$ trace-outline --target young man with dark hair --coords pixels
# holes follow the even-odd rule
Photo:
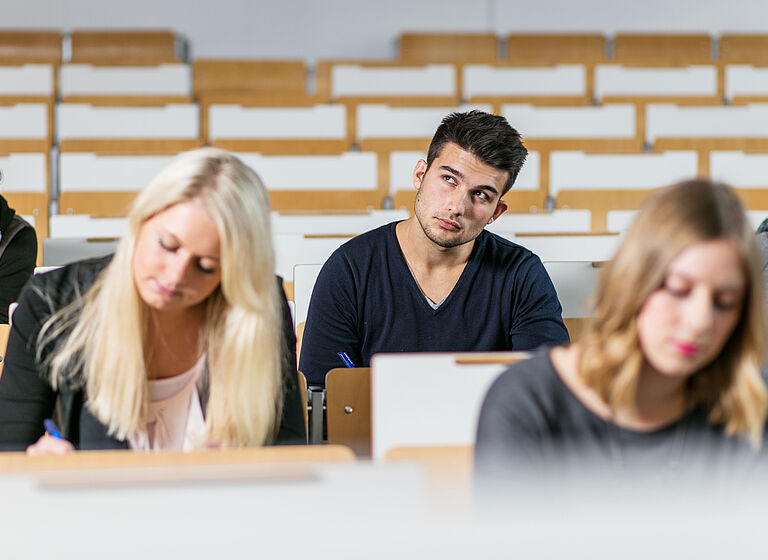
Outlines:
[[[381,352],[531,350],[543,344],[558,344],[568,340],[556,292],[539,258],[525,248],[483,230],[508,208],[501,198],[513,185],[527,154],[517,131],[502,117],[476,111],[448,115],[437,130],[428,151],[427,161],[419,160],[412,175],[417,193],[413,215],[407,220],[386,225],[352,239],[336,251],[324,265],[314,287],[302,345],[300,367],[310,385],[323,386],[326,371],[344,365],[337,354],[345,351],[355,366],[368,366],[372,355]]]

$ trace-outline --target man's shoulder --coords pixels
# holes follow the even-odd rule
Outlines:
[[[342,245],[340,248],[347,251],[355,251],[366,248],[380,250],[382,246],[389,244],[394,238],[394,231],[398,222],[392,222],[378,227],[358,235],[357,235]]]
[[[512,256],[519,258],[539,258],[531,250],[523,246],[497,234],[487,230],[483,230],[478,239],[485,247],[488,252],[493,255],[497,255],[501,257]]]
[[[396,238],[394,233],[397,222],[393,222],[358,235],[341,245],[333,254],[329,260],[332,264],[339,259],[349,263],[360,263],[370,261],[372,257],[384,255],[392,247],[392,243],[396,243]]]
[[[539,270],[543,269],[542,261],[533,251],[500,235],[484,230],[478,238],[482,248],[482,260],[485,264],[490,265],[495,269],[499,268],[512,271],[516,274],[527,270]]]

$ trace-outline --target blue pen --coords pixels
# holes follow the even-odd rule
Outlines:
[[[338,352],[337,354],[347,368],[354,368],[355,366],[353,362],[350,358],[347,353],[342,351],[343,352]]]
[[[45,429],[49,434],[55,438],[60,439],[64,439],[57,427],[55,423],[50,419],[44,419],[44,425]]]

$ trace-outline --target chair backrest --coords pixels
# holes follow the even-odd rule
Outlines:
[[[402,32],[399,37],[398,43],[400,60],[411,62],[453,62],[457,63],[470,62],[491,62],[498,59],[499,40],[494,33],[422,33]]]
[[[62,60],[62,34],[57,31],[18,31],[2,30],[0,34],[0,63],[16,64],[21,63],[41,63],[60,64]]]
[[[56,134],[62,151],[127,153],[136,154],[158,153],[171,154],[201,146],[198,105],[191,103],[172,103],[155,106],[98,106],[85,103],[59,103],[56,113]]]
[[[87,258],[101,257],[115,252],[117,245],[117,240],[90,240],[86,238],[52,238],[50,237],[42,240],[43,256],[43,266],[57,266],[64,265],[79,260]]]
[[[411,445],[421,446],[470,445],[474,443],[476,425],[481,405],[489,386],[511,364],[529,355],[521,353],[476,353],[472,354],[379,354],[372,357],[371,378],[371,418],[372,452],[374,459],[382,458],[390,448]]]
[[[93,216],[126,216],[137,192],[143,188],[156,174],[174,159],[174,154],[147,154],[143,155],[127,154],[101,154],[89,152],[63,152],[59,158],[59,212],[63,214],[89,214]],[[87,238],[95,235],[86,234]]]
[[[542,261],[577,261],[600,262],[609,260],[620,243],[620,234],[612,232],[604,233],[580,233],[554,233],[550,234],[542,233],[520,233],[513,236],[505,236],[514,242],[526,247],[539,256]]]
[[[140,30],[133,31],[75,31],[71,33],[71,63],[154,64],[181,61],[176,51],[176,39],[173,32],[161,30],[156,31]]]
[[[745,138],[767,140],[768,132],[762,123],[768,122],[768,103],[753,103],[755,104],[719,106],[693,106],[670,104],[649,104],[646,109],[646,141],[660,149],[670,149],[660,145],[660,141],[690,138],[710,141],[712,139],[720,140],[722,144],[731,142],[734,149],[740,149],[741,140]],[[725,148],[721,145],[716,147]]]
[[[5,360],[6,351],[7,343],[10,332],[10,324],[0,324],[0,374],[1,376]]]
[[[48,152],[53,140],[52,129],[49,117],[49,105],[45,103],[27,103],[23,102],[6,105],[0,105],[0,153],[27,152]]]
[[[338,154],[350,149],[351,144],[347,136],[347,111],[343,105],[331,104],[300,106],[253,106],[234,103],[213,103],[207,106],[207,140],[212,145],[235,151],[246,152],[259,152],[269,154]]]
[[[723,94],[727,103],[740,104],[746,102],[763,102],[768,101],[768,67],[764,66],[757,67],[752,65],[727,65],[723,70]]]
[[[166,101],[187,102],[192,99],[192,79],[189,65],[182,63],[165,63],[150,65],[128,65],[110,66],[86,64],[63,64],[60,69],[59,89],[62,99],[66,101],[84,101],[109,100],[118,96],[124,104],[131,101],[140,102],[153,99]]]
[[[350,447],[358,457],[371,457],[371,415],[370,368],[336,368],[329,371],[326,376],[326,420],[328,444],[340,444]]]
[[[722,63],[731,64],[751,64],[763,66],[768,65],[768,34],[729,34],[725,33],[720,35],[719,40],[719,59]]]
[[[591,299],[596,288],[600,270],[596,263],[588,261],[581,262],[573,261],[571,262],[544,262],[544,266],[554,286],[563,310],[563,318],[584,318],[592,315],[592,304]]]
[[[602,64],[595,67],[594,84],[595,100],[614,100],[625,98],[640,100],[657,98],[692,99],[701,102],[720,103],[721,99],[719,89],[717,68],[714,64],[673,67],[656,66],[650,67],[627,66],[618,64]]]
[[[653,63],[669,65],[688,64],[706,64],[712,62],[712,38],[706,34],[676,34],[660,33],[656,34],[640,33],[619,33],[614,37],[613,46],[613,58],[616,62],[625,63]]]
[[[307,404],[308,406],[307,395],[307,383],[306,379],[304,375],[301,371],[298,371],[298,385],[301,402],[302,406],[305,428],[305,433],[309,435],[308,418],[308,411]]]
[[[296,310],[294,321],[296,326],[297,325],[306,321],[310,301],[315,281],[322,268],[322,264],[295,265],[293,274],[294,292],[294,299]]]
[[[566,34],[530,33],[528,34],[511,34],[506,37],[507,49],[507,60],[516,63],[538,64],[589,63],[599,62],[605,59],[605,37],[600,34]]]
[[[346,235],[330,236],[316,236],[297,234],[274,234],[273,239],[276,258],[276,273],[287,281],[292,281],[294,267],[298,264],[323,264],[336,249],[352,237]]]
[[[430,64],[388,61],[320,61],[316,65],[317,91],[321,98],[334,100],[351,99],[360,101],[366,99],[381,102],[385,100],[420,100],[428,102],[457,103],[459,99],[457,80],[458,71],[455,65],[442,63]]]
[[[369,209],[371,210],[350,211],[304,212],[299,211],[271,212],[271,218],[272,233],[292,233],[316,235],[360,234],[392,222],[408,218],[409,213],[401,209],[397,210],[387,210]]]
[[[378,187],[377,154],[369,152],[346,152],[334,155],[267,155],[241,152],[236,154],[242,161],[256,170],[269,189],[271,208],[278,211],[290,211],[361,210],[380,206],[382,196]]]
[[[302,60],[255,60],[233,59],[196,59],[193,63],[194,94],[197,99],[207,96],[225,94],[269,94],[277,96],[289,94],[307,94],[307,72],[306,63]]]
[[[45,101],[52,100],[56,97],[55,84],[55,68],[54,64],[32,63],[11,66],[0,63],[0,101],[18,98],[19,101],[32,99],[36,101]]]
[[[568,101],[573,104],[592,102],[591,85],[588,80],[587,66],[577,64],[560,64],[548,66],[524,66],[505,63],[495,64],[468,64],[463,67],[462,84],[462,98],[473,103],[481,102],[496,103],[503,100],[511,101],[516,98],[546,102],[555,99]]]
[[[603,232],[606,228],[606,213],[611,210],[636,209],[649,193],[660,187],[703,174],[697,152],[690,150],[656,153],[619,154],[611,153],[587,153],[579,151],[554,151],[550,153],[549,194],[555,198],[557,207],[588,208],[592,213],[592,230]]]

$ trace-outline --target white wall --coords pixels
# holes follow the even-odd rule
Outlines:
[[[515,31],[576,31],[612,33],[619,31],[699,31],[714,33],[737,31],[768,32],[768,4],[763,0],[648,0],[641,2],[619,2],[615,0],[539,0],[532,2],[517,0],[248,0],[134,0],[127,2],[96,0],[26,0],[3,2],[1,28],[107,29],[112,28],[171,28],[188,38],[195,57],[295,57],[313,61],[319,58],[385,58],[395,55],[395,40],[399,32],[405,30],[448,32],[453,31],[491,31],[501,35]]]

